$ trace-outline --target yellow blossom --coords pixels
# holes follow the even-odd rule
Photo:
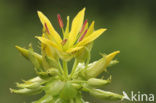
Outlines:
[[[67,24],[65,32],[64,33],[62,20],[59,20],[61,26],[60,26],[63,32],[63,40],[61,37],[54,28],[52,24],[51,24],[49,20],[42,12],[38,11],[38,15],[43,26],[43,33],[42,37],[37,36],[37,38],[41,41],[44,46],[46,45],[45,49],[47,49],[47,55],[50,55],[52,58],[52,54],[50,52],[50,48],[53,48],[53,52],[55,51],[59,57],[63,59],[64,60],[68,61],[69,60],[73,57],[75,53],[83,48],[88,44],[92,42],[102,34],[107,29],[102,28],[94,31],[94,20],[91,25],[92,26],[87,27],[88,26],[88,22],[87,21],[87,26],[86,25],[83,29],[83,25],[85,10],[85,8],[84,8],[77,14],[73,20],[71,25],[71,29],[69,33],[69,15],[67,18]],[[61,19],[59,14],[58,16],[59,18],[57,19]]]

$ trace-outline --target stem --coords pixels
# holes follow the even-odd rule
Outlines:
[[[63,66],[65,77],[68,78],[68,69],[67,62],[65,61],[63,61]]]
[[[89,50],[86,48],[88,56],[85,66],[85,70],[86,70],[90,61],[90,55],[91,55]]]
[[[76,58],[75,61],[70,75],[70,78],[72,78],[75,71],[78,64],[78,60]]]
[[[64,72],[60,63],[60,62],[58,58],[59,70],[61,73],[62,74],[64,74]]]

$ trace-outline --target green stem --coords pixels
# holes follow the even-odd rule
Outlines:
[[[90,55],[91,55],[89,50],[86,48],[88,57],[85,65],[85,71],[88,67],[88,65],[90,61]]]
[[[63,66],[65,77],[68,78],[68,66],[66,61],[63,61]]]
[[[59,59],[58,58],[59,70],[63,76],[64,72],[60,63]]]
[[[75,61],[70,75],[70,80],[72,78],[75,71],[78,64],[78,60],[76,58]]]

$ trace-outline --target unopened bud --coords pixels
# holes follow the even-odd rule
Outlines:
[[[123,95],[121,95],[107,91],[105,91],[98,89],[89,89],[89,93],[94,96],[98,98],[109,100],[122,100],[123,99]]]
[[[88,81],[88,85],[92,86],[96,86],[94,87],[99,86],[103,86],[111,82],[110,81],[109,79],[107,80],[98,79],[94,78],[90,78]]]
[[[31,61],[29,55],[29,50],[26,49],[18,46],[16,46],[16,49],[27,59]],[[40,64],[42,63],[42,59],[41,55],[38,54],[34,52],[32,52],[32,55],[38,60]]]
[[[38,94],[42,92],[42,87],[34,89],[26,89],[28,88],[21,89],[15,90],[17,89],[10,89],[11,93],[22,94],[30,95],[34,95]]]
[[[36,82],[32,83],[33,82],[26,82],[28,83],[24,83],[20,84],[21,83],[16,83],[17,87],[22,88],[34,89],[39,88],[41,87],[40,83]]]
[[[115,51],[117,52],[114,52],[110,54],[105,56],[104,54],[103,58],[91,64],[87,69],[86,74],[88,78],[92,78],[96,77],[104,71],[106,71],[106,69],[109,64],[112,60],[119,52],[120,51]]]

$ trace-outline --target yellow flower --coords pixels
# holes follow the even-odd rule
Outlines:
[[[67,61],[71,59],[77,51],[81,50],[83,48],[88,44],[92,42],[102,34],[102,33],[107,30],[103,28],[96,30],[94,30],[94,20],[88,28],[88,23],[86,20],[83,25],[85,10],[85,8],[84,8],[76,15],[72,22],[71,26],[71,30],[69,32],[69,15],[67,18],[67,25],[65,31],[64,31],[63,27],[63,23],[61,18],[59,14],[58,16],[58,20],[60,25],[61,30],[62,29],[63,36],[61,39],[61,37],[50,22],[49,20],[42,12],[38,11],[38,15],[43,26],[43,33],[42,37],[37,37],[42,43],[45,48],[44,48],[47,53],[47,55],[53,57],[54,55],[54,54],[50,52],[50,50],[54,52],[55,51],[59,57],[60,58]]]

